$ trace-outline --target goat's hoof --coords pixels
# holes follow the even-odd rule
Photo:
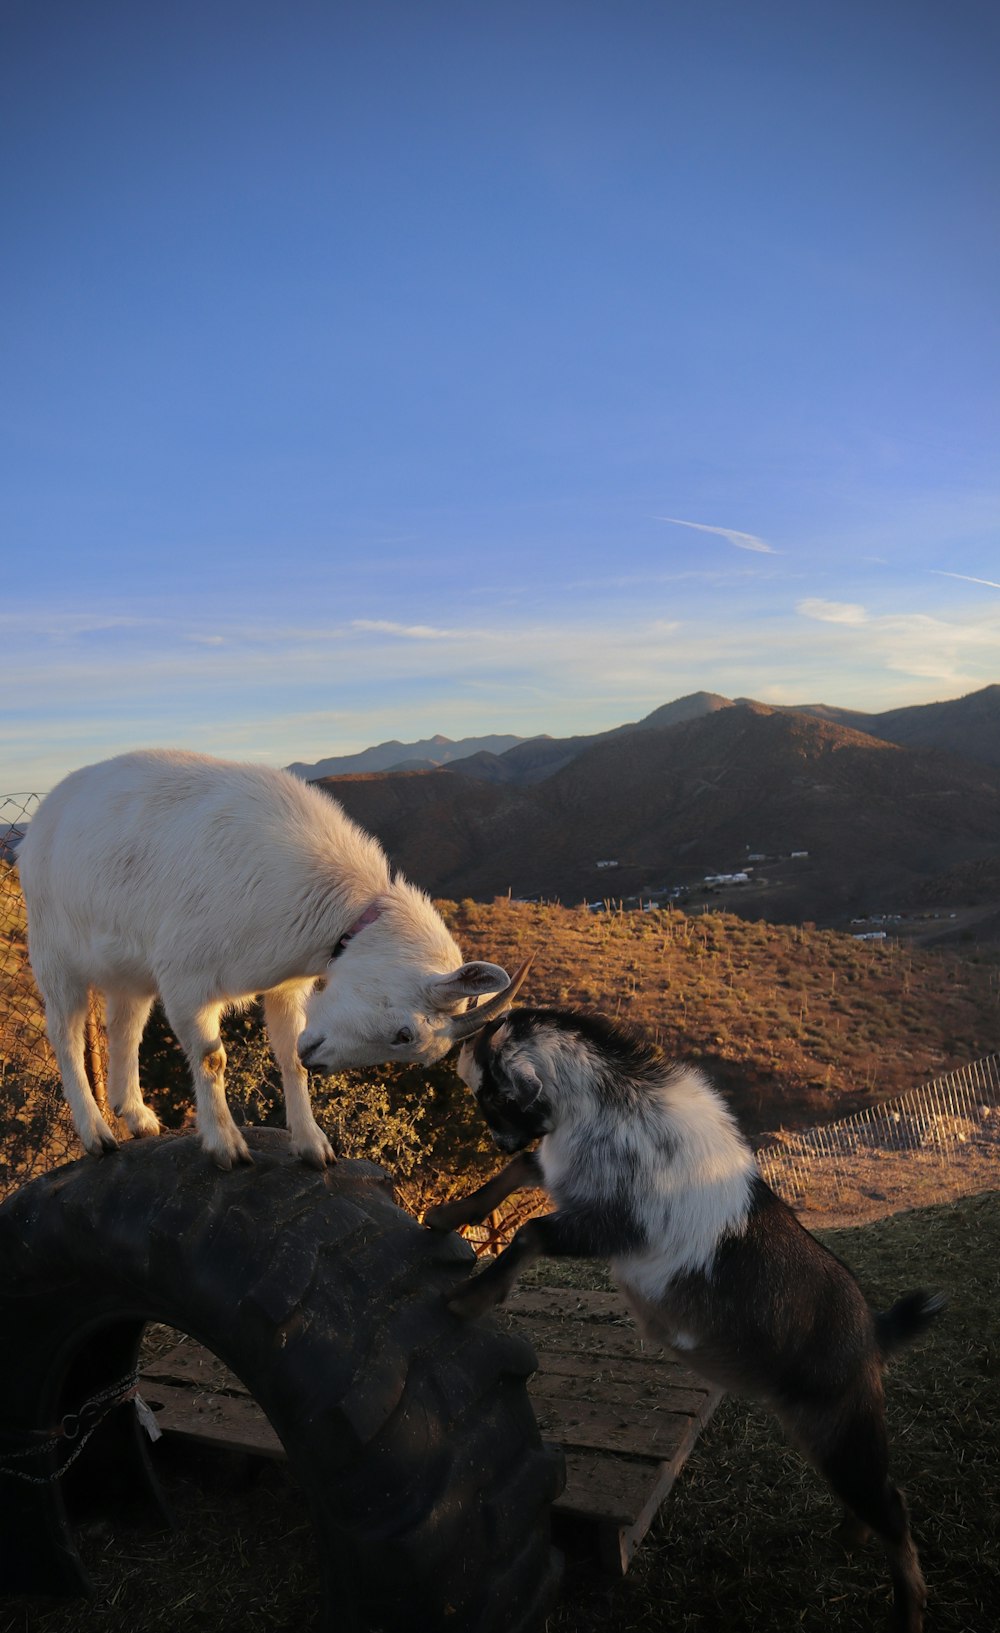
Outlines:
[[[158,1136],[162,1130],[159,1120],[154,1113],[144,1106],[140,1112],[126,1115],[124,1120],[133,1138],[138,1139]]]
[[[437,1232],[449,1232],[453,1227],[448,1216],[448,1208],[446,1204],[429,1210],[424,1214],[423,1221],[425,1226]]]
[[[119,1143],[109,1131],[105,1130],[97,1135],[94,1143],[88,1144],[87,1148],[90,1154],[100,1158],[111,1154],[119,1149]]]
[[[322,1173],[327,1167],[336,1163],[338,1159],[336,1154],[329,1142],[323,1135],[319,1139],[303,1146],[295,1148],[295,1153],[304,1164]]]
[[[231,1171],[235,1165],[253,1165],[254,1160],[244,1142],[240,1141],[238,1145],[218,1150],[212,1149],[209,1153],[215,1166],[224,1171]]]

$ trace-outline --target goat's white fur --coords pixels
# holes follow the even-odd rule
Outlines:
[[[46,1004],[47,1025],[77,1130],[90,1152],[114,1149],[115,1141],[94,1100],[84,1069],[84,1034],[89,988],[105,994],[109,1043],[109,1100],[134,1135],[157,1133],[158,1121],[141,1097],[137,1049],[154,997],[159,996],[192,1070],[202,1142],[221,1167],[250,1157],[225,1101],[220,1019],[224,1010],[262,994],[271,1047],[280,1068],[294,1150],[316,1166],[333,1159],[329,1144],[313,1118],[298,1041],[324,1073],[396,1059],[432,1064],[453,1044],[448,1021],[473,996],[505,986],[506,973],[495,964],[463,964],[459,949],[428,897],[391,873],[380,844],[353,823],[334,800],[286,772],[164,749],[131,753],[73,772],[45,798],[19,851],[19,868],[28,911],[30,960]],[[336,943],[373,902],[381,912],[331,965]]]
[[[706,1270],[724,1233],[741,1231],[749,1211],[751,1182],[757,1172],[755,1157],[723,1100],[695,1065],[666,1063],[656,1092],[628,1119],[612,1120],[594,1087],[600,1061],[591,1044],[576,1034],[542,1029],[522,1046],[507,1047],[505,1067],[523,1080],[535,1076],[557,1110],[554,1129],[542,1137],[536,1152],[547,1190],[565,1205],[574,1199],[574,1174],[586,1176],[586,1188],[579,1199],[599,1197],[602,1181],[615,1186],[625,1159],[635,1174],[633,1196],[650,1250],[613,1259],[610,1266],[618,1283],[652,1302],[660,1301],[669,1282],[680,1273]],[[474,1093],[481,1077],[470,1045],[463,1046],[457,1069]],[[595,1139],[616,1147],[616,1157],[600,1162],[594,1161]],[[495,1049],[504,1046],[507,1028],[502,1026],[492,1037]]]

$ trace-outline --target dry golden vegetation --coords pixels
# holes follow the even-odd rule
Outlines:
[[[963,953],[857,940],[840,932],[748,921],[723,913],[592,911],[500,899],[492,903],[440,904],[467,956],[490,957],[510,968],[530,951],[536,956],[523,996],[526,1003],[596,1009],[644,1030],[670,1052],[705,1059],[752,1134],[840,1118],[872,1102],[892,1097],[996,1049],[1000,1040],[1000,962],[996,950],[968,949]]]
[[[642,1029],[670,1052],[705,1060],[752,1138],[834,1120],[996,1050],[1000,1036],[1000,964],[996,950],[919,950],[909,945],[858,941],[842,933],[748,921],[724,913],[590,911],[500,899],[491,903],[439,903],[467,956],[484,956],[512,968],[529,951],[535,958],[524,996],[532,1004],[600,1010]],[[449,1064],[428,1073],[412,1067],[313,1084],[319,1114],[351,1155],[363,1126],[367,1152],[396,1170],[414,1212],[496,1163]],[[77,1151],[56,1088],[55,1066],[43,1034],[40,1002],[26,961],[24,912],[15,869],[0,866],[0,1070],[6,1095],[1,1158],[9,1185]],[[224,1027],[233,1105],[250,1121],[282,1120],[275,1075],[254,1020],[232,1016]],[[186,1068],[161,1019],[155,1016],[143,1049],[143,1075],[157,1110],[169,1127],[181,1123],[190,1101]],[[371,1101],[371,1115],[359,1121],[358,1107]]]

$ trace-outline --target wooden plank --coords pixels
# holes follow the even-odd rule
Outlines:
[[[568,1448],[626,1453],[656,1461],[672,1458],[678,1446],[687,1439],[692,1422],[697,1422],[695,1415],[652,1409],[639,1413],[631,1409],[624,1411],[606,1407],[605,1403],[569,1398],[540,1398],[535,1401],[536,1415],[543,1437],[553,1439]]]
[[[514,1314],[570,1317],[574,1319],[605,1322],[620,1321],[632,1327],[633,1323],[623,1296],[619,1293],[554,1287],[545,1289],[530,1289],[516,1288],[507,1300],[506,1309]]]
[[[683,1387],[709,1394],[712,1386],[664,1355],[641,1354],[636,1356],[612,1357],[601,1360],[588,1353],[581,1353],[575,1348],[560,1349],[550,1348],[538,1352],[539,1374],[554,1374],[634,1383],[637,1388],[645,1387],[657,1391],[662,1387]]]
[[[220,1392],[248,1395],[246,1387],[239,1378],[226,1367],[219,1358],[192,1339],[186,1337],[170,1351],[150,1362],[142,1371],[143,1378],[156,1380]]]
[[[655,1519],[672,1486],[698,1441],[698,1437],[722,1398],[722,1390],[716,1390],[709,1407],[701,1417],[692,1417],[688,1432],[673,1450],[673,1457],[660,1466],[660,1475],[635,1520],[620,1529],[618,1541],[618,1567],[624,1576],[636,1550]],[[605,1545],[605,1568],[611,1568],[616,1561],[610,1559]]]
[[[649,1498],[651,1483],[649,1460],[607,1454],[600,1457],[585,1451],[567,1451],[565,1455],[566,1467],[566,1485],[558,1506],[571,1514],[593,1520],[609,1521],[618,1526],[634,1525]]]
[[[153,1413],[162,1432],[199,1442],[206,1442],[223,1449],[242,1451],[275,1458],[284,1458],[285,1454],[281,1441],[256,1402],[246,1394],[215,1394],[159,1382],[143,1373],[141,1377],[140,1394]]]
[[[540,1354],[559,1351],[601,1358],[639,1359],[644,1358],[659,1359],[661,1365],[683,1371],[664,1351],[643,1347],[634,1326],[609,1323],[552,1319],[512,1313],[506,1317],[506,1324],[529,1339]]]
[[[620,1381],[608,1372],[589,1377],[584,1369],[581,1374],[566,1375],[540,1370],[529,1382],[529,1392],[533,1400],[543,1403],[549,1398],[593,1401],[605,1405],[641,1411],[650,1404],[643,1385],[638,1390],[631,1380]],[[658,1384],[648,1386],[656,1394],[656,1407],[688,1416],[697,1416],[705,1405],[707,1390]],[[544,1405],[539,1403],[537,1411],[544,1411]]]

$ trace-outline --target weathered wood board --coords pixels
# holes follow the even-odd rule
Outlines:
[[[556,1507],[556,1517],[595,1546],[600,1563],[607,1572],[623,1574],[723,1393],[685,1370],[667,1354],[644,1345],[619,1294],[548,1288],[514,1292],[503,1318],[534,1344],[540,1368],[528,1385],[543,1438],[560,1442],[566,1457],[567,1485]]]
[[[613,1293],[551,1289],[515,1291],[500,1319],[532,1342],[540,1365],[528,1388],[543,1437],[564,1447],[567,1485],[555,1508],[555,1524],[571,1542],[581,1538],[606,1571],[622,1575],[722,1395],[660,1352],[645,1349],[621,1299]],[[140,1390],[164,1434],[269,1457],[284,1457],[281,1442],[244,1386],[215,1356],[187,1338],[142,1369]]]

